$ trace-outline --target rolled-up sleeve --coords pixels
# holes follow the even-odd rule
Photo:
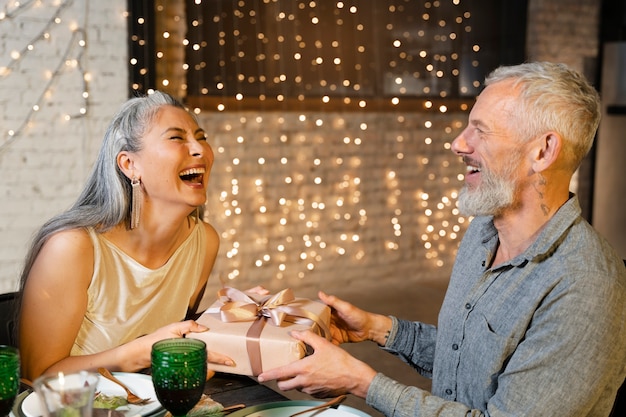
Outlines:
[[[419,322],[413,322],[396,318],[392,316],[392,328],[387,343],[382,349],[397,356],[416,370],[422,375],[431,379],[432,376],[437,330],[435,326]]]

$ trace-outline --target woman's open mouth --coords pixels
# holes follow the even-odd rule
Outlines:
[[[183,182],[190,184],[203,184],[204,175],[206,171],[204,168],[193,168],[182,171],[179,176]]]

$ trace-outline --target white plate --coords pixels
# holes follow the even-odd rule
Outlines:
[[[293,414],[324,403],[324,401],[283,401],[248,407],[229,414],[229,417],[288,417]],[[300,417],[322,417],[371,417],[366,413],[348,406],[341,405],[337,408],[329,408],[322,410],[317,410],[302,414]]]
[[[148,404],[142,406],[134,405],[127,405],[116,409],[124,414],[128,417],[133,417],[139,415],[145,417],[164,410],[158,400],[153,386],[151,376],[143,374],[114,372],[113,374],[122,382],[128,386],[135,394],[142,398],[149,398],[154,400]],[[25,417],[38,417],[43,415],[39,399],[34,391],[26,397],[21,405],[21,410]],[[100,376],[96,390],[110,396],[126,396],[125,391],[118,385]]]

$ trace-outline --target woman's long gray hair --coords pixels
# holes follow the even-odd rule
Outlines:
[[[93,227],[99,232],[104,232],[122,223],[129,224],[130,220],[131,188],[130,181],[120,169],[117,163],[117,156],[122,151],[136,152],[140,150],[142,143],[141,139],[151,124],[160,108],[167,105],[185,109],[181,103],[166,93],[158,91],[146,96],[132,98],[124,103],[112,120],[106,131],[101,147],[93,168],[83,189],[75,203],[66,211],[52,218],[44,224],[34,237],[26,258],[20,281],[22,288],[41,249],[50,236],[60,231],[69,229]]]

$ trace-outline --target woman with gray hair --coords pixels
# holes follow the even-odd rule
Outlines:
[[[94,167],[82,192],[72,207],[44,224],[34,239],[21,277],[21,301],[19,323],[19,338],[24,378],[33,379],[42,374],[61,371],[67,372],[105,367],[113,371],[135,371],[149,367],[151,345],[158,340],[208,330],[192,320],[180,321],[196,312],[218,251],[219,238],[214,228],[199,218],[199,210],[205,202],[207,184],[214,157],[205,132],[183,105],[165,93],[156,92],[147,96],[132,98],[123,105],[108,127]],[[209,351],[209,361],[228,365],[230,359]]]

